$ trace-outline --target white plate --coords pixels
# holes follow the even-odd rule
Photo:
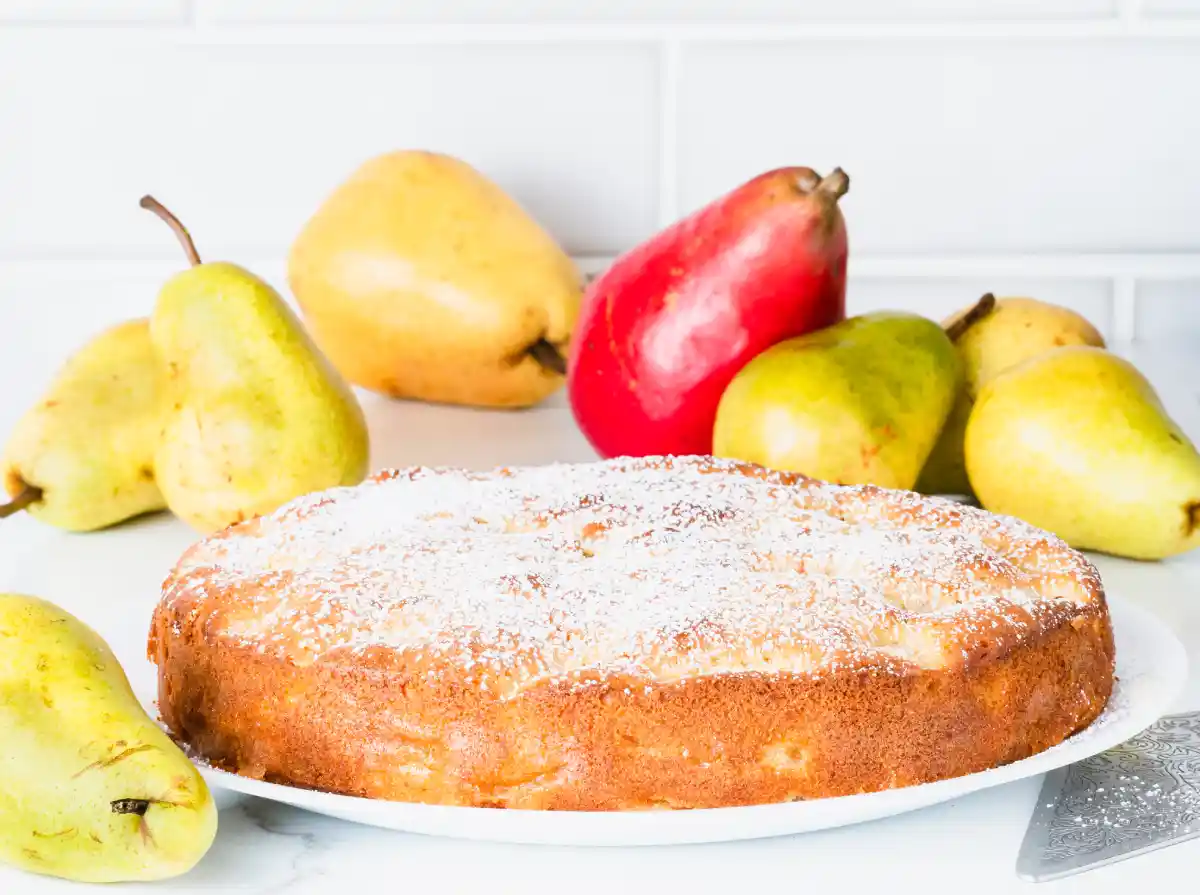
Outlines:
[[[1002,767],[962,777],[881,792],[808,801],[730,808],[628,812],[576,812],[450,807],[373,800],[319,792],[254,780],[203,766],[202,772],[212,786],[276,801],[353,822],[410,832],[488,841],[587,846],[619,846],[696,843],[769,837],[837,827],[903,813],[1004,783],[1045,773],[1114,747],[1145,729],[1167,712],[1186,677],[1187,663],[1183,647],[1164,623],[1141,608],[1109,596],[1117,647],[1117,684],[1108,708],[1091,727],[1048,751]]]

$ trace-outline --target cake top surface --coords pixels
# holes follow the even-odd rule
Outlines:
[[[1005,649],[1048,624],[1104,600],[1099,577],[1087,559],[1057,538],[1022,522],[944,500],[868,486],[840,486],[709,457],[654,457],[480,471],[422,467],[381,472],[360,486],[317,493],[196,543],[164,583],[163,605],[216,635],[305,664],[382,651],[413,674],[453,674],[503,698],[544,680],[578,682],[619,674],[657,682],[725,672],[808,672],[866,666],[893,671],[946,667]]]

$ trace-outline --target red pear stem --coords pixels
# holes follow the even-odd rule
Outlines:
[[[848,192],[850,185],[849,177],[842,168],[838,167],[820,180],[815,191],[828,196],[835,200],[839,199]]]
[[[140,207],[151,211],[168,224],[178,238],[189,261],[192,266],[197,266],[202,263],[190,233],[178,218],[157,200],[149,195],[145,195],[139,202]]]
[[[0,519],[7,518],[25,509],[41,500],[43,495],[42,489],[24,482],[23,487],[13,499],[6,504],[0,505]]]
[[[560,375],[566,375],[567,371],[566,361],[559,349],[543,337],[529,347],[528,352],[538,364],[548,371]]]
[[[976,323],[991,313],[995,306],[996,301],[993,293],[987,293],[978,300],[974,306],[961,317],[945,329],[946,333],[952,342],[956,342],[969,329]]]

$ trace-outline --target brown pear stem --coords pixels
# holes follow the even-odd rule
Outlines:
[[[547,371],[561,375],[566,375],[567,371],[566,361],[559,349],[543,337],[530,346],[528,350],[529,355]]]
[[[1188,503],[1185,507],[1185,524],[1184,528],[1185,536],[1190,537],[1200,526],[1200,501],[1195,501]]]
[[[144,816],[150,806],[150,801],[145,799],[119,799],[111,802],[111,810],[115,814]]]
[[[157,200],[149,195],[144,195],[139,202],[140,207],[151,211],[168,224],[178,238],[189,261],[192,266],[197,266],[202,263],[190,233],[178,218]]]
[[[43,493],[42,489],[24,482],[23,487],[13,499],[6,504],[0,505],[0,519],[7,518],[25,509],[41,500]]]
[[[849,191],[850,180],[847,174],[839,166],[831,172],[820,180],[816,187],[815,191],[826,195],[837,201]]]
[[[956,342],[969,328],[992,312],[995,306],[996,301],[993,293],[986,293],[976,303],[973,307],[946,328],[946,333],[952,342]]]

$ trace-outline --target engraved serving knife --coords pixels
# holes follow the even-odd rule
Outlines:
[[[1073,875],[1200,836],[1200,712],[1167,715],[1132,739],[1105,752],[1047,774],[1015,865],[1020,878],[1040,882]]]

